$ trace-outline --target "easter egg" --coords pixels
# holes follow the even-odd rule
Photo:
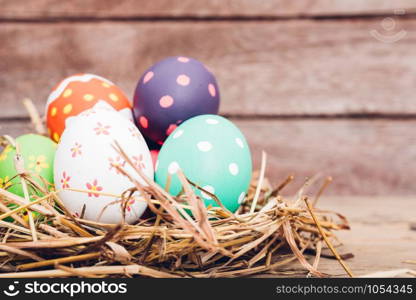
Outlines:
[[[20,152],[24,161],[25,170],[31,174],[34,181],[38,183],[41,186],[47,189],[43,181],[39,176],[52,185],[54,181],[53,170],[54,160],[56,148],[56,143],[46,137],[34,134],[27,134],[16,138],[15,142],[19,145]],[[12,145],[8,145],[0,155],[0,188],[6,189],[12,193],[23,197],[24,193],[22,188],[20,179],[15,168],[14,159],[16,153],[16,149]],[[29,191],[28,189],[29,194],[33,194],[34,190],[28,185]],[[35,194],[40,195],[37,192]]]
[[[133,122],[122,116],[112,108],[95,106],[95,107],[82,113],[68,122],[57,149],[54,168],[56,188],[59,192],[59,196],[67,209],[77,217],[81,216],[88,220],[114,224],[123,221],[123,212],[125,212],[125,222],[130,223],[136,222],[148,206],[137,191],[126,203],[122,203],[120,195],[135,185],[119,170],[118,166],[122,168],[135,179],[144,185],[145,182],[123,157],[113,146],[118,143],[135,166],[141,169],[148,178],[153,179],[153,167],[149,150],[141,134]]]
[[[218,114],[220,98],[218,86],[214,75],[206,69],[202,63],[194,59],[186,57],[169,57],[155,64],[146,71],[140,79],[135,90],[133,110],[136,122],[140,130],[144,135],[160,145],[164,142],[167,137],[172,133],[181,122],[198,115],[207,114]]]
[[[245,138],[238,128],[231,121],[216,115],[201,115],[186,121],[177,128],[166,140],[160,151],[156,167],[155,180],[160,186],[165,187],[169,174],[171,178],[169,193],[176,196],[182,189],[181,183],[176,173],[180,169],[188,179],[217,197],[228,210],[235,212],[244,200],[250,182],[252,171],[252,164],[250,150]],[[206,205],[218,206],[214,199],[207,193],[194,189],[197,195],[203,199]]]
[[[66,120],[79,114],[84,111],[93,107],[97,102],[102,101],[106,102],[126,116],[132,119],[131,104],[123,92],[115,85],[110,81],[97,75],[87,74],[78,74],[66,78],[53,89],[48,98],[46,106],[46,121],[49,135],[54,141],[58,142],[66,126]]]
[[[155,167],[158,157],[159,153],[159,150],[150,150],[150,153],[152,158],[153,166]]]

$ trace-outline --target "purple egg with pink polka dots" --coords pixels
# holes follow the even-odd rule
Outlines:
[[[160,145],[164,142],[168,135],[175,130],[178,125],[184,121],[198,115],[209,114],[217,114],[219,109],[219,104],[220,98],[218,86],[214,75],[199,61],[191,58],[180,56],[167,58],[155,64],[146,71],[140,79],[137,85],[134,96],[134,114],[136,122],[142,134]]]

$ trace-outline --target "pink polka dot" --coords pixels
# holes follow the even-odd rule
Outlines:
[[[163,145],[163,141],[157,141],[158,146],[159,145]]]
[[[142,116],[139,118],[139,121],[140,125],[144,128],[148,128],[148,121],[146,117]]]
[[[190,78],[186,75],[182,74],[178,76],[176,82],[180,85],[185,86],[189,85],[190,81]]]
[[[185,57],[179,57],[176,59],[180,62],[185,63],[189,62],[189,58]]]
[[[171,96],[167,95],[162,97],[161,97],[159,101],[161,107],[166,108],[170,107],[174,103],[174,99]]]
[[[153,78],[154,74],[152,71],[150,71],[146,73],[143,79],[143,84],[145,84]]]
[[[170,124],[167,130],[166,131],[166,135],[170,135],[177,127],[177,125],[175,124]]]
[[[214,85],[210,83],[208,86],[208,90],[211,96],[214,97],[216,96],[216,89]]]

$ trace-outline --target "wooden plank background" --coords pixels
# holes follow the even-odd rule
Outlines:
[[[51,0],[15,1],[0,0],[0,106],[0,133],[16,135],[29,131],[27,116],[20,103],[22,97],[31,97],[42,112],[50,88],[65,76],[80,72],[91,72],[108,78],[121,86],[130,97],[141,73],[153,63],[168,55],[187,55],[201,60],[216,74],[222,93],[221,113],[232,118],[246,135],[251,145],[255,163],[258,168],[261,149],[269,153],[268,175],[278,182],[291,173],[299,179],[293,186],[301,184],[305,178],[318,174],[334,176],[334,182],[328,193],[340,195],[415,195],[416,187],[411,181],[415,176],[416,148],[414,128],[416,117],[415,93],[416,81],[416,53],[413,48],[416,37],[416,4],[413,0],[387,1],[366,0],[346,1],[319,0],[315,1],[242,1],[169,1],[165,0],[145,1],[120,0],[116,1],[65,1]],[[385,29],[389,20],[394,20],[395,27],[390,30]],[[375,30],[382,36],[381,40],[374,37]],[[395,42],[390,41],[396,36],[402,37]]]
[[[0,80],[2,95],[7,109],[0,111],[0,116],[21,116],[22,112],[19,106],[15,105],[16,97],[28,96],[34,99],[41,110],[52,86],[68,75],[85,71],[100,74],[111,79],[131,95],[142,72],[153,63],[167,56],[177,54],[193,56],[204,62],[217,75],[222,95],[221,110],[224,114],[258,116],[370,114],[402,114],[416,113],[416,106],[413,99],[416,69],[413,44],[416,37],[416,20],[406,20],[399,23],[408,31],[407,37],[394,44],[383,43],[373,38],[370,33],[379,21],[370,20],[356,21],[330,21],[293,20],[270,22],[198,22],[192,24],[177,22],[115,22],[91,23],[1,24],[0,40],[5,41],[0,50],[1,60],[0,67],[8,72]]]

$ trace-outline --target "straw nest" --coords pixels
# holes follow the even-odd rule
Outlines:
[[[349,229],[348,221],[340,214],[317,209],[314,205],[331,179],[326,179],[311,202],[302,187],[294,199],[289,200],[281,196],[280,192],[294,178],[290,176],[282,183],[274,188],[265,177],[266,157],[264,153],[260,172],[255,172],[246,201],[236,213],[229,212],[216,197],[188,180],[184,173],[178,172],[184,191],[177,197],[172,196],[137,169],[116,142],[115,148],[148,184],[142,185],[123,169],[118,167],[120,171],[132,181],[133,188],[120,195],[114,195],[114,205],[120,205],[124,210],[133,192],[138,191],[142,197],[141,201],[146,201],[153,215],[134,224],[104,224],[74,217],[59,200],[58,191],[50,190],[47,181],[40,185],[34,180],[35,176],[23,168],[23,162],[18,150],[15,161],[25,197],[20,197],[0,188],[0,277],[112,277],[139,276],[166,278],[177,277],[196,277],[201,278],[246,276],[267,273],[284,274],[285,267],[297,259],[305,269],[306,274],[318,277],[329,276],[316,270],[324,243],[329,248],[348,274],[353,275],[332,245],[336,238],[334,231]],[[214,198],[221,206],[207,208],[194,192],[193,187],[200,189]],[[314,251],[315,257],[312,263],[304,256],[305,251]],[[12,138],[2,136],[2,144],[13,143]],[[8,204],[18,204],[17,208],[10,210]],[[13,217],[13,222],[4,221],[8,217]],[[30,190],[39,192],[30,195]],[[36,116],[31,118],[36,121]]]

